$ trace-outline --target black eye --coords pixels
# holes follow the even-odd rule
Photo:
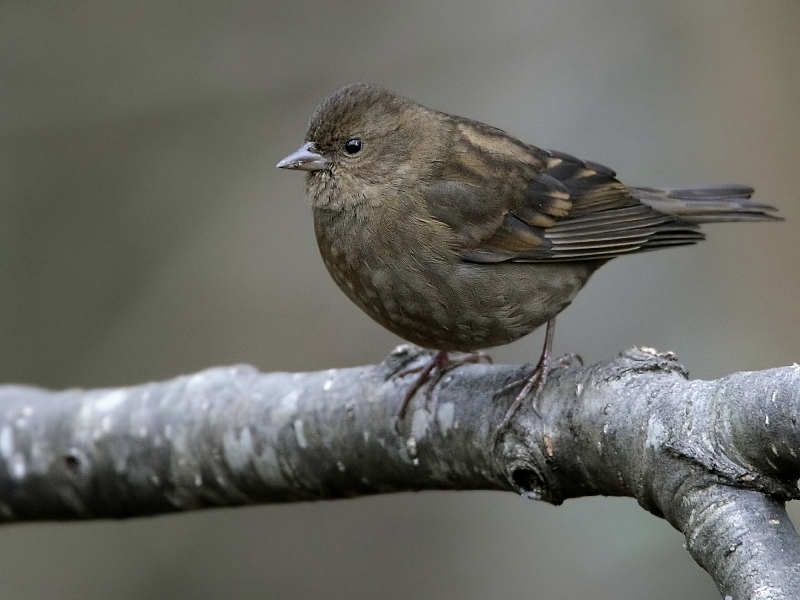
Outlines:
[[[352,155],[357,153],[361,151],[362,147],[362,141],[358,138],[350,138],[345,144],[344,148],[347,153]]]

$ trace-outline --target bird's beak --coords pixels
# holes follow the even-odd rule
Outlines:
[[[329,161],[317,152],[312,142],[307,142],[297,150],[284,158],[277,164],[277,168],[298,170],[311,171],[315,171],[327,169],[329,165]]]

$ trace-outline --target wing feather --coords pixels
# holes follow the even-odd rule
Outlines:
[[[453,141],[455,165],[443,164],[425,193],[432,216],[452,228],[456,249],[465,261],[485,263],[513,262],[550,262],[584,260],[606,260],[622,254],[695,243],[704,239],[697,223],[728,220],[773,220],[772,207],[750,201],[751,187],[736,185],[667,190],[627,187],[618,180],[614,171],[600,164],[582,160],[562,152],[542,150],[522,143],[499,130],[466,120],[459,120]],[[467,153],[470,161],[460,160]]]

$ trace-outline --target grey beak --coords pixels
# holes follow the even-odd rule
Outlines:
[[[307,142],[297,150],[284,158],[277,164],[277,168],[310,171],[314,171],[327,169],[329,165],[329,161],[317,152],[312,142]]]

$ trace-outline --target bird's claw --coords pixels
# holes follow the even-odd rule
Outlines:
[[[424,407],[428,408],[434,388],[446,373],[457,367],[467,364],[476,364],[482,362],[492,363],[491,358],[483,352],[468,353],[451,359],[445,351],[439,351],[431,357],[427,362],[420,365],[405,368],[393,375],[394,379],[417,373],[417,378],[407,392],[393,420],[394,429],[399,434],[399,426],[413,398],[422,386],[428,383]]]

